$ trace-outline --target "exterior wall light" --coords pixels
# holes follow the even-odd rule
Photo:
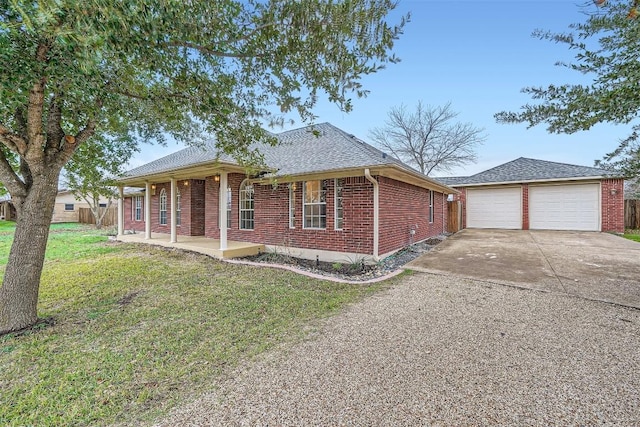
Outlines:
[[[214,177],[214,181],[216,182],[220,182],[220,175],[215,175]]]

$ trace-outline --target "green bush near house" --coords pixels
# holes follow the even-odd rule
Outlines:
[[[282,343],[294,341],[303,337],[315,320],[334,313],[346,304],[356,301],[385,285],[347,285],[312,279],[284,271],[226,264],[204,256],[159,248],[109,242],[104,232],[78,225],[54,225],[51,230],[40,294],[39,315],[47,321],[27,332],[0,337],[0,425],[146,425],[175,406],[216,387],[217,379],[239,363]],[[0,270],[4,271],[12,238],[12,225],[0,221]]]

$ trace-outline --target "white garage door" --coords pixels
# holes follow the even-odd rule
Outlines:
[[[509,188],[489,189],[468,189],[466,201],[467,219],[467,228],[491,228],[514,229],[522,229],[521,199],[521,187],[507,187]]]
[[[535,229],[600,231],[600,184],[574,184],[572,185],[539,186],[529,187],[529,206],[530,228]]]

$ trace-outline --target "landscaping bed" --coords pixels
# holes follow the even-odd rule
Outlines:
[[[249,261],[261,263],[286,265],[317,274],[352,281],[365,281],[384,276],[402,267],[424,253],[429,251],[444,240],[448,236],[443,234],[406,247],[374,264],[365,264],[363,258],[353,259],[346,262],[325,262],[317,260],[310,260],[301,258],[282,252],[267,252],[254,256],[242,258]]]

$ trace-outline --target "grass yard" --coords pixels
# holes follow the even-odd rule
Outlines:
[[[39,316],[52,319],[52,325],[37,328],[25,334],[0,336],[0,425],[70,426],[75,425],[149,424],[175,406],[215,387],[217,379],[239,363],[282,343],[298,340],[309,331],[314,319],[325,317],[387,285],[346,285],[312,279],[284,271],[232,265],[199,255],[157,248],[108,242],[105,233],[77,225],[53,225],[41,284]],[[0,268],[4,271],[12,237],[13,225],[0,221]]]
[[[638,229],[626,229],[624,235],[622,236],[632,241],[640,242],[640,230]]]

